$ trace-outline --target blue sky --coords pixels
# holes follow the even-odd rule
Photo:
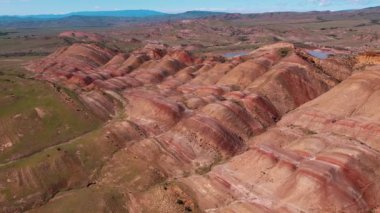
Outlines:
[[[142,9],[148,9],[166,12],[179,12],[191,10],[211,10],[216,11],[239,12],[245,13],[252,12],[292,11],[328,10],[339,10],[361,8],[375,6],[380,6],[380,0],[0,0],[0,15],[16,15],[39,14],[57,14],[80,11],[107,10]]]

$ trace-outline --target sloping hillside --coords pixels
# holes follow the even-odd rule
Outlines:
[[[289,43],[278,43],[260,48],[247,55],[230,59],[208,56],[193,56],[189,52],[160,45],[150,45],[127,54],[114,51],[92,44],[77,44],[60,49],[48,57],[29,63],[28,68],[36,78],[74,91],[82,103],[95,114],[108,121],[100,128],[66,142],[39,149],[35,154],[0,165],[0,203],[4,212],[15,212],[29,210],[37,212],[66,212],[100,211],[159,212],[191,212],[320,211],[369,211],[377,208],[380,200],[374,195],[378,187],[379,159],[376,128],[376,115],[378,68],[376,59],[371,59],[371,63],[358,57],[337,54],[326,59],[319,59],[309,55],[306,50]],[[29,147],[28,143],[19,143],[19,147]]]

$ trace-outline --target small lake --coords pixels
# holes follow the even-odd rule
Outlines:
[[[327,59],[331,53],[332,52],[317,50],[309,50],[307,51],[311,56],[321,59]]]
[[[249,53],[249,51],[242,51],[238,52],[231,52],[223,54],[224,57],[228,58],[232,58],[242,56],[248,55]]]

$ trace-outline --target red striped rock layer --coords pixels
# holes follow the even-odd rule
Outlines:
[[[212,85],[231,71],[224,71],[224,67],[239,67],[233,63],[220,66],[204,66],[197,71],[193,68],[186,68],[176,73],[173,77],[169,77],[157,86],[162,89],[160,101],[165,100],[164,96],[171,101],[175,101],[186,110],[176,110],[179,106],[170,105],[160,109],[175,112],[166,117],[169,117],[174,126],[167,131],[143,141],[136,143],[127,149],[120,152],[112,159],[104,170],[108,174],[112,174],[113,184],[120,184],[133,191],[142,191],[154,184],[154,180],[146,178],[159,174],[160,178],[177,178],[191,174],[200,174],[206,172],[221,160],[227,159],[246,150],[249,138],[256,136],[272,125],[287,111],[319,95],[335,83],[326,75],[313,73],[313,67],[307,65],[294,54],[285,59],[277,58],[274,53],[272,57],[261,56],[257,59],[275,65],[260,70],[252,69],[251,73],[258,72],[262,73],[248,85],[240,87],[250,89],[248,90],[241,89],[237,85],[229,84]],[[150,211],[150,198],[137,193],[132,195],[130,199],[137,202],[130,203],[130,210],[143,209]],[[283,86],[285,82],[280,78],[293,72],[294,76],[300,78],[298,85],[299,91],[308,90],[296,98],[297,93],[292,92],[292,88]],[[131,170],[136,170],[134,164],[151,169],[146,169],[135,176],[129,177],[130,183],[122,182],[124,176],[129,175]],[[157,118],[169,113],[158,113],[151,105],[154,120],[163,120]],[[276,96],[270,96],[271,93],[277,93],[290,100],[286,102]],[[130,156],[135,156],[131,165],[114,166],[131,160]],[[146,116],[150,113],[139,113],[137,117],[146,121]],[[159,206],[161,212],[173,210],[169,207]],[[203,195],[201,195],[199,200],[194,201],[203,209],[208,209],[200,205]],[[136,103],[128,93],[124,96],[132,103]],[[275,85],[274,81],[283,85],[274,88],[266,85]],[[103,180],[102,184],[107,185],[111,184],[109,180]],[[201,186],[200,192],[204,191],[209,186]],[[146,97],[150,100],[155,100],[146,95],[140,95],[140,97]],[[184,194],[190,195],[195,193],[185,191]],[[179,113],[183,117],[177,122]],[[196,187],[192,185],[188,185],[184,187],[192,188]],[[137,119],[133,121],[145,125]],[[210,190],[218,189],[211,186]],[[251,161],[256,162],[259,158]],[[242,72],[249,72],[249,69]],[[219,203],[220,199],[214,202]],[[247,164],[256,164],[247,162]],[[162,104],[154,104],[158,106]]]
[[[325,92],[333,85],[327,76],[314,73],[314,68],[293,54],[281,59],[275,45],[272,49],[258,52],[263,52],[257,60],[267,61],[267,67],[259,71],[264,73],[244,89],[240,89],[237,85],[227,84],[214,85],[235,67],[239,66],[239,62],[233,61],[220,64],[188,67],[175,72],[156,86],[144,86],[134,89],[126,89],[122,96],[127,100],[126,111],[128,118],[150,134],[152,138],[148,139],[129,148],[126,155],[133,155],[157,167],[169,177],[176,176],[181,176],[188,172],[193,173],[202,168],[207,168],[222,159],[226,159],[246,149],[246,141],[251,137],[257,135],[273,124],[287,111]],[[292,79],[297,79],[300,91],[306,88],[305,94],[299,97],[285,84],[291,84]],[[274,92],[287,98],[287,103],[269,95]],[[279,82],[282,86],[273,88],[267,85],[273,85]],[[291,74],[295,77],[285,78]],[[251,72],[257,72],[254,68]]]
[[[147,208],[150,201],[140,201],[138,192],[146,190],[163,180],[198,174],[182,180],[178,184],[192,189],[189,195],[201,209],[233,208],[228,201],[243,200],[242,209],[246,205],[266,209],[304,208],[301,206],[291,206],[291,201],[275,207],[269,203],[279,201],[288,195],[286,189],[279,189],[283,186],[278,183],[269,184],[267,189],[256,182],[261,173],[255,166],[266,167],[260,163],[276,166],[279,161],[272,156],[276,147],[263,145],[257,148],[251,148],[248,142],[274,124],[286,113],[326,92],[337,83],[333,78],[299,56],[291,44],[280,43],[256,50],[246,57],[225,61],[212,59],[192,58],[188,53],[151,49],[129,55],[110,52],[106,50],[92,52],[95,47],[74,47],[91,52],[92,67],[79,65],[86,62],[74,54],[58,53],[33,65],[35,71],[42,73],[41,77],[50,80],[92,91],[81,92],[80,97],[91,109],[101,115],[111,114],[115,111],[115,100],[123,105],[124,121],[131,123],[148,137],[142,140],[125,143],[127,147],[117,152],[104,167],[99,178],[99,187],[117,186],[123,193],[134,192],[129,198],[131,211]],[[251,156],[243,166],[235,159],[225,165],[237,163],[235,171],[228,177],[223,165],[217,167],[205,176],[201,176],[217,164],[239,154],[237,159],[242,156]],[[65,70],[72,74],[57,78],[57,64],[61,67],[78,66],[75,70]],[[284,150],[284,157],[297,166],[302,160],[297,153],[289,156]],[[243,186],[245,179],[234,175],[241,175],[251,179]],[[294,165],[289,163],[285,167],[295,172]],[[107,57],[96,57],[103,51],[107,51]],[[80,74],[82,81],[72,80]],[[275,169],[268,179],[275,178]],[[48,60],[58,58],[59,64]],[[256,199],[263,200],[257,204],[251,201]],[[321,166],[321,172],[326,173],[326,167]],[[300,185],[299,194],[305,193]],[[251,190],[255,183],[259,189]],[[279,190],[278,195],[269,189]],[[180,193],[185,195],[190,191],[185,191]],[[160,211],[165,212],[165,208],[161,207]],[[204,203],[200,198],[205,196]],[[64,59],[57,55],[65,55]],[[209,183],[215,179],[217,183]],[[285,48],[287,55],[282,53]],[[237,184],[233,181],[243,181]]]
[[[171,74],[186,65],[193,64],[193,59],[186,51],[169,51],[165,49],[149,48],[137,50],[131,54],[120,53],[104,48],[98,46],[94,44],[75,44],[71,46],[63,48],[43,59],[35,62],[28,66],[29,70],[42,74],[38,77],[51,81],[56,82],[60,81],[68,85],[93,88],[93,86],[108,89],[122,89],[132,85],[130,81],[124,82],[119,79],[112,79],[116,77],[129,76],[127,74],[133,71],[137,71],[129,77],[142,81],[139,83],[152,83],[169,74]]]
[[[188,203],[196,203],[201,210],[209,212],[366,212],[378,209],[380,202],[378,192],[380,188],[380,147],[378,142],[380,136],[377,130],[379,126],[378,94],[380,81],[379,66],[355,74],[330,91],[285,116],[275,127],[249,141],[249,149],[242,154],[234,157],[228,162],[215,167],[205,175],[194,175],[177,181],[177,185],[184,191]]]
[[[160,82],[169,75],[173,75],[176,72],[189,64],[193,63],[193,60],[187,52],[183,51],[169,52],[164,49],[150,48],[135,51],[131,54],[117,53],[111,50],[103,48],[93,44],[75,44],[71,46],[63,48],[51,55],[41,60],[31,63],[27,68],[36,73],[37,78],[45,79],[54,83],[62,84],[67,87],[78,90],[94,91],[80,94],[81,100],[89,106],[96,113],[104,119],[115,113],[114,107],[109,107],[116,104],[108,98],[99,96],[104,96],[103,90],[121,91],[128,88],[139,87],[145,84],[154,84]]]

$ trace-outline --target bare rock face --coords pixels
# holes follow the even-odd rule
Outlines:
[[[95,186],[90,187],[102,202],[110,202],[106,195],[110,191],[116,191],[121,201],[115,205],[128,212],[179,212],[183,211],[230,212],[286,212],[313,211],[322,212],[371,210],[380,204],[375,192],[379,189],[379,164],[377,124],[377,101],[378,67],[368,68],[351,76],[352,70],[338,60],[330,62],[306,57],[303,51],[288,43],[279,43],[261,48],[239,59],[196,57],[185,51],[158,45],[151,45],[127,55],[92,45],[73,45],[30,65],[29,69],[43,79],[75,88],[81,99],[90,109],[100,116],[111,119],[93,143],[93,147],[76,142],[79,149],[87,155],[79,154],[71,157],[79,162],[75,170],[82,171],[80,179],[95,182]],[[15,207],[14,200],[0,199],[3,210],[25,210],[33,207],[38,212],[43,212],[70,201],[65,194],[47,202],[54,193],[81,186],[87,182],[83,181],[72,185],[46,185],[37,190],[40,196],[31,197],[28,193],[22,195],[23,205]],[[71,196],[82,196],[87,188],[71,192]],[[4,184],[11,189],[19,189],[23,182],[18,185]],[[67,174],[62,180],[69,180],[73,175]],[[45,179],[41,176],[36,186]],[[344,71],[336,73],[341,67]],[[43,163],[36,160],[33,164]],[[99,210],[94,204],[94,211]],[[23,170],[22,166],[15,171]],[[94,163],[88,161],[96,159]]]
[[[185,193],[194,198],[193,202],[197,203],[200,209],[211,212],[298,212],[302,211],[333,212],[339,211],[350,212],[365,212],[378,207],[380,200],[376,193],[379,189],[379,158],[379,136],[376,132],[379,124],[379,114],[376,103],[378,99],[379,65],[355,74],[327,93],[304,105],[287,115],[273,128],[249,141],[249,150],[242,154],[234,157],[227,163],[216,166],[208,173],[204,175],[194,175],[177,181]]]
[[[326,58],[327,59],[321,59],[314,57],[310,56],[310,55],[303,51],[298,50],[297,52],[299,56],[313,64],[319,68],[320,72],[321,72],[325,73],[333,78],[333,80],[340,82],[344,80],[351,75],[354,70],[352,69],[358,60],[354,59],[351,55],[344,55],[344,57],[335,56]],[[331,50],[327,50],[325,51],[330,51],[331,53]]]
[[[362,64],[380,64],[380,52],[366,52],[361,54],[360,53],[357,57],[357,60]]]

